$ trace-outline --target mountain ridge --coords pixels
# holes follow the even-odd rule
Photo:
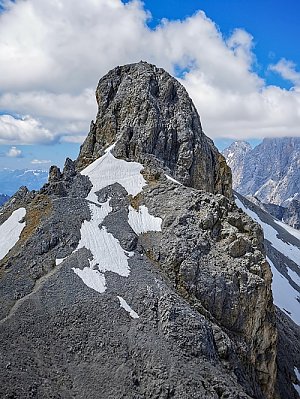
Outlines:
[[[300,138],[294,137],[286,137],[282,138],[267,138],[261,143],[252,149],[248,146],[245,152],[245,142],[235,142],[222,152],[232,170],[233,176],[233,189],[245,196],[251,197],[260,202],[263,209],[267,209],[271,214],[295,228],[299,228],[300,224],[300,167]]]
[[[68,398],[98,397],[143,399],[150,398],[243,398],[272,399],[291,392],[296,397],[288,374],[283,370],[277,375],[276,357],[278,336],[271,287],[272,275],[264,254],[262,229],[232,202],[231,175],[225,161],[202,131],[199,117],[185,90],[166,72],[144,62],[115,68],[100,80],[97,91],[99,112],[76,162],[67,158],[63,171],[55,166],[50,167],[48,182],[36,193],[22,187],[4,207],[0,219],[0,230],[9,227],[13,233],[7,239],[0,265],[1,308],[1,382],[0,393],[4,396],[49,398],[54,396]],[[276,385],[279,378],[281,383],[280,394]]]

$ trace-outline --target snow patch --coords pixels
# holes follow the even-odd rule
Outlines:
[[[119,296],[117,296],[120,302],[120,306],[126,310],[130,315],[133,319],[135,319],[139,318],[139,316],[128,304],[124,299],[125,298],[123,298]]]
[[[296,375],[298,380],[298,384],[293,384],[294,387],[299,394],[300,396],[300,372],[295,366],[294,371]]]
[[[161,231],[162,218],[158,217],[155,217],[149,214],[148,208],[144,205],[139,207],[137,212],[133,207],[129,206],[128,222],[131,227],[137,235],[151,231]]]
[[[86,285],[90,288],[100,293],[104,293],[106,289],[105,280],[105,279],[104,275],[97,270],[93,270],[93,269],[89,267],[86,267],[82,270],[78,268],[72,268],[75,273],[81,278],[85,285]]]
[[[105,150],[105,154],[84,169],[81,174],[89,177],[92,184],[92,188],[86,198],[89,202],[89,206],[91,213],[91,219],[84,221],[80,229],[81,237],[77,247],[73,253],[82,248],[88,249],[91,253],[91,259],[89,259],[89,267],[84,267],[84,269],[72,268],[74,272],[78,275],[87,286],[100,293],[106,292],[106,285],[105,272],[109,271],[124,277],[128,277],[130,273],[128,262],[129,257],[133,256],[134,252],[125,251],[121,246],[119,241],[112,234],[108,232],[106,226],[100,226],[103,222],[105,218],[112,210],[109,204],[110,199],[99,206],[98,199],[96,193],[102,189],[115,183],[118,183],[124,187],[128,194],[135,196],[142,191],[143,187],[147,184],[141,173],[143,166],[136,162],[127,162],[123,160],[115,158],[110,152],[116,144],[114,143]],[[143,206],[137,211],[129,207],[129,218],[131,222],[131,226],[137,234],[148,231],[161,231],[161,227],[162,219],[149,215],[147,207]],[[122,297],[118,297],[121,305],[134,318],[140,317],[131,308]],[[62,260],[58,259],[55,261],[59,262]]]
[[[93,258],[89,260],[90,267],[84,269],[84,273],[81,269],[73,268],[74,272],[81,278],[85,284],[91,288],[96,289],[91,285],[91,280],[94,275],[97,281],[96,287],[99,287],[100,281],[101,280],[102,293],[105,291],[105,279],[104,274],[107,270],[113,272],[125,277],[129,276],[130,270],[127,259],[135,254],[131,252],[124,251],[119,242],[112,234],[108,232],[104,225],[100,230],[99,226],[103,221],[106,216],[110,213],[112,209],[109,204],[110,199],[100,207],[95,204],[89,203],[92,217],[90,221],[84,221],[80,229],[81,238],[75,252],[82,248],[90,250]],[[100,293],[99,289],[96,290]]]
[[[267,260],[271,267],[272,272],[273,276],[272,283],[272,288],[274,304],[280,308],[284,312],[297,324],[300,325],[300,308],[298,300],[300,300],[298,292],[291,286],[289,282],[277,269],[272,262],[267,256]]]
[[[26,208],[19,208],[13,212],[9,218],[0,226],[0,238],[1,236],[0,245],[0,260],[4,258],[10,250],[12,248],[13,248],[19,239],[22,231],[24,229],[26,222],[20,222],[26,215]]]
[[[182,185],[182,183],[181,183],[170,176],[166,174],[167,175],[165,175],[167,179],[177,184]]]
[[[287,268],[288,274],[295,283],[300,287],[300,276],[294,271],[289,268]]]
[[[143,166],[136,162],[129,162],[116,158],[109,152],[112,146],[110,146],[104,155],[85,168],[80,174],[88,176],[93,186],[86,199],[96,203],[98,200],[95,193],[103,188],[113,184],[118,183],[124,187],[130,195],[135,196],[142,191],[143,187],[147,184],[140,172],[143,170]]]
[[[273,274],[272,288],[274,303],[292,319],[296,324],[300,325],[300,301],[299,292],[291,286],[289,280],[280,273],[271,260],[267,258]],[[235,198],[236,205],[240,208],[254,220],[260,224],[263,229],[265,239],[269,241],[271,245],[285,256],[295,262],[300,267],[300,249],[292,244],[285,242],[279,238],[277,230],[268,224],[263,222],[255,212],[244,206],[244,204],[237,198]],[[288,268],[288,273],[293,282],[299,286],[299,274]],[[284,223],[277,223],[281,225]]]
[[[300,231],[295,229],[292,227],[286,224],[281,221],[277,220],[274,220],[276,223],[282,227],[289,233],[299,240],[300,240]]]
[[[75,252],[82,248],[90,250],[93,256],[93,260],[89,260],[91,269],[97,265],[100,271],[104,272],[107,271],[111,271],[123,276],[129,276],[129,269],[127,260],[129,256],[133,256],[133,252],[127,253],[129,252],[124,251],[119,242],[111,233],[108,233],[104,225],[100,230],[99,226],[107,215],[111,209],[107,202],[100,208],[91,202],[89,205],[92,215],[91,221],[84,221],[81,227],[81,238]]]

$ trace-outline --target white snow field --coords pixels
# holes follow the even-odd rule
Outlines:
[[[104,218],[110,213],[112,209],[109,204],[110,199],[99,206],[95,204],[89,203],[92,217],[90,221],[84,221],[81,227],[81,238],[75,252],[82,248],[85,248],[91,251],[93,259],[89,259],[90,268],[85,268],[82,270],[78,268],[73,268],[74,272],[82,279],[85,284],[99,292],[104,292],[106,288],[104,275],[105,271],[111,271],[125,277],[129,276],[130,270],[128,264],[128,257],[133,256],[132,252],[124,251],[119,242],[111,233],[108,233],[105,226],[99,229],[99,224],[103,222]],[[93,278],[97,281],[92,282]],[[93,270],[97,267],[98,270]]]
[[[300,305],[297,299],[299,297],[299,293],[291,286],[289,282],[276,268],[271,260],[267,256],[267,260],[271,268],[273,276],[272,283],[273,300],[275,305],[277,306],[293,320],[296,324],[300,325]]]
[[[83,270],[78,268],[73,268],[73,270],[81,279],[84,283],[86,285],[90,288],[100,293],[104,293],[106,289],[106,285],[105,276],[97,270],[93,270],[92,268],[88,267],[84,267],[84,269]]]
[[[166,176],[165,174],[166,178],[174,183],[179,184],[177,185],[182,185],[182,183],[181,183],[175,179],[170,176],[166,174]]]
[[[136,162],[128,162],[114,157],[109,150],[103,156],[96,160],[82,171],[81,174],[89,177],[93,186],[89,194],[86,199],[97,203],[97,197],[95,193],[103,188],[113,184],[118,183],[124,187],[128,193],[134,196],[138,194],[147,183],[140,172],[143,170],[143,166]]]
[[[10,250],[16,244],[20,237],[21,233],[25,226],[25,222],[19,223],[25,217],[26,213],[26,208],[19,208],[13,212],[9,218],[0,226],[0,238],[1,236],[0,245],[0,260],[4,258]]]
[[[300,231],[295,229],[292,227],[278,220],[274,220],[276,223],[282,227],[289,233],[299,240],[300,240]]]
[[[126,310],[130,315],[133,319],[135,319],[139,318],[139,316],[128,304],[121,296],[117,296],[120,302],[120,306]]]
[[[151,231],[161,231],[162,218],[156,217],[149,214],[148,208],[144,205],[139,207],[138,211],[133,208],[134,207],[129,206],[128,221],[133,230],[137,235]]]

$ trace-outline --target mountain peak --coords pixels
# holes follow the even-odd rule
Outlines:
[[[242,167],[244,158],[247,153],[252,150],[251,146],[248,142],[239,140],[234,142],[228,147],[222,151],[222,153],[232,171],[233,179],[233,187],[235,190],[241,180],[243,168]]]
[[[67,397],[99,397],[99,392],[106,398],[214,398],[275,398],[277,334],[271,288],[272,275],[264,256],[262,229],[234,205],[231,199],[231,175],[223,157],[202,131],[199,115],[184,88],[164,70],[143,62],[115,68],[100,80],[96,93],[99,108],[97,117],[75,163],[68,158],[62,172],[56,167],[51,168],[49,181],[38,193],[22,189],[18,198],[12,198],[0,215],[0,260],[1,272],[0,343],[1,359],[0,366],[0,397]],[[278,379],[284,389],[293,387],[288,373],[282,372]],[[26,331],[25,340],[18,339]]]
[[[146,164],[150,162],[162,168],[174,178],[185,185],[211,192],[231,196],[231,175],[224,159],[218,151],[211,140],[204,135],[201,125],[200,118],[194,105],[185,89],[177,80],[164,70],[146,62],[140,62],[114,68],[100,80],[96,92],[96,97],[98,105],[98,112],[95,122],[91,123],[90,131],[81,148],[79,157],[77,161],[77,168],[82,169],[103,154],[104,150],[111,144],[116,143],[112,153],[117,157]]]

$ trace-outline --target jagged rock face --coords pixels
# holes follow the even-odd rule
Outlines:
[[[244,141],[236,141],[229,146],[229,147],[225,149],[222,153],[225,158],[228,165],[231,169],[232,173],[232,186],[235,191],[239,185],[243,177],[244,163],[245,156],[248,152],[252,150],[252,148],[250,144]]]
[[[288,206],[288,202],[293,199],[298,199],[300,195],[299,189],[300,185],[300,170],[299,166],[300,160],[300,138],[294,137],[285,137],[283,138],[272,138],[264,139],[263,142],[251,150],[246,151],[244,157],[235,157],[234,153],[240,154],[239,146],[236,146],[235,153],[232,151],[232,158],[235,158],[242,175],[234,184],[236,191],[243,195],[249,195],[257,197],[262,203],[271,203],[279,205]],[[227,149],[222,153],[227,155]],[[226,157],[227,161],[230,162],[230,158]]]
[[[165,71],[145,62],[115,68],[100,80],[96,92],[96,97],[98,104],[98,112],[96,122],[92,122],[90,132],[81,148],[80,154],[77,163],[79,169],[90,163],[101,155],[106,147],[115,142],[114,155],[121,158],[139,162],[143,164],[155,162],[165,169],[174,178],[186,185],[214,193],[219,193],[231,197],[231,174],[222,155],[218,152],[211,140],[206,137],[202,131],[200,119],[195,107],[183,86]]]
[[[285,207],[278,205],[270,203],[263,203],[256,198],[257,197],[247,196],[246,198],[250,200],[253,203],[258,206],[263,210],[267,212],[278,220],[282,221],[295,229],[300,229],[300,201],[294,200],[290,201],[288,207]]]
[[[292,227],[300,230],[300,201],[298,200],[292,200],[289,204],[287,208],[284,208],[283,217],[283,221],[288,224]]]
[[[282,219],[292,227],[299,229],[300,225],[299,198],[300,200],[300,138],[285,137],[285,138],[264,139],[262,143],[252,149],[248,143],[242,142],[236,142],[222,152],[232,170],[233,180],[233,188],[242,195],[254,197],[260,202],[262,209],[265,209],[277,218]]]

